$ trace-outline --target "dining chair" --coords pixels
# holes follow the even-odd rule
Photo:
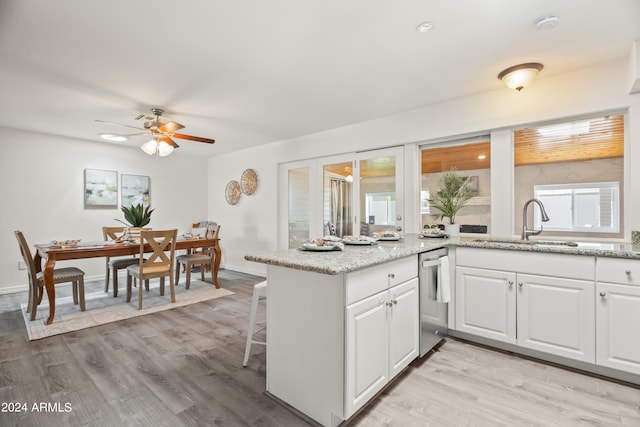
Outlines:
[[[126,301],[130,302],[132,294],[132,279],[136,277],[140,282],[155,278],[160,278],[160,295],[164,296],[165,281],[165,277],[169,277],[170,286],[171,302],[175,302],[175,288],[172,268],[174,263],[175,253],[175,246],[177,235],[177,229],[169,230],[141,230],[140,239],[140,248],[138,264],[127,266],[127,290]],[[138,309],[142,309],[142,300],[143,288],[140,284],[139,288]],[[153,251],[145,258],[145,245],[149,245]]]
[[[205,272],[206,266],[211,271],[212,281],[214,281],[213,274],[214,274],[215,252],[212,247],[210,248],[205,248],[200,252],[183,254],[176,257],[175,280],[176,286],[179,282],[180,274],[180,266],[183,265],[186,276],[186,290],[190,287],[191,270],[193,266],[200,265],[201,276],[201,280],[205,281]],[[221,225],[214,225],[215,229],[211,232],[213,233],[210,237],[214,239],[218,239]],[[208,232],[212,231],[208,227]],[[215,288],[219,288],[218,284]]]
[[[43,297],[44,277],[43,272],[37,272],[35,262],[25,238],[21,231],[14,231],[19,244],[21,253],[26,266],[29,279],[29,289],[27,311],[30,315],[30,320],[33,321],[36,317],[37,307],[41,302]],[[84,271],[75,267],[66,267],[53,270],[53,279],[54,285],[61,283],[72,282],[72,290],[74,305],[79,303],[81,311],[85,311],[84,278]]]
[[[126,268],[131,265],[138,264],[140,260],[136,257],[118,257],[116,258],[106,257],[105,291],[105,292],[109,292],[110,273],[113,272],[113,296],[117,298],[118,292],[118,271]],[[126,227],[109,227],[103,226],[103,237],[105,241],[120,241],[125,231]]]

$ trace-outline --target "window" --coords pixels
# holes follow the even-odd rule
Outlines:
[[[544,205],[550,219],[544,226],[545,230],[577,232],[596,232],[615,233],[619,232],[619,182],[603,182],[597,183],[545,185],[535,185],[534,190],[534,197],[539,198]],[[541,226],[539,211],[535,210],[534,220],[537,229]]]
[[[368,224],[383,225],[391,225],[395,224],[396,210],[396,197],[395,192],[382,192],[378,193],[366,193],[365,197],[366,203],[366,221]]]
[[[514,132],[514,231],[517,235],[522,229],[522,211],[526,201],[533,197],[541,199],[550,218],[549,222],[543,224],[546,236],[596,237],[617,238],[623,237],[624,222],[620,215],[624,205],[624,114],[613,114],[553,123],[547,123],[534,127],[527,127]],[[529,209],[534,212],[532,225],[540,226],[538,209]]]

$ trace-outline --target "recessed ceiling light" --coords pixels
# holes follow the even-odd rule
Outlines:
[[[555,28],[559,22],[559,17],[554,15],[540,17],[535,20],[534,24],[537,30],[547,30]]]
[[[416,27],[416,31],[420,33],[425,33],[430,32],[433,28],[434,23],[431,21],[427,21],[420,24]]]
[[[129,140],[126,136],[114,134],[104,133],[100,133],[99,136],[103,139],[110,141],[117,142],[121,142]]]

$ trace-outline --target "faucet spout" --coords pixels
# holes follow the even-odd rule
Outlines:
[[[540,210],[542,222],[548,222],[550,219],[542,203],[539,199],[533,198],[524,203],[523,210],[522,240],[528,240],[529,235],[538,235],[543,231],[542,224],[539,230],[532,229],[528,229],[527,225],[528,213],[528,208],[531,203],[534,203],[538,205]]]

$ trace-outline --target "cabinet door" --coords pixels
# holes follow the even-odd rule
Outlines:
[[[415,278],[388,290],[390,294],[389,319],[388,323],[389,325],[389,377],[392,378],[396,375],[417,357],[419,353],[419,292],[418,279]]]
[[[388,343],[387,312],[388,308],[386,304],[389,300],[389,291],[384,291],[346,307],[346,343],[347,347],[346,362],[346,379],[345,418],[349,417],[360,407],[375,395],[388,382]]]
[[[640,287],[601,283],[597,283],[596,315],[597,321],[597,354],[596,363],[605,366],[640,375],[640,339],[638,339],[638,325],[640,325]]]
[[[585,362],[595,363],[595,333],[594,282],[533,275],[517,274],[517,345]]]
[[[456,267],[456,329],[468,333],[493,339],[504,342],[515,344],[516,340],[516,308],[515,273],[464,267]]]

